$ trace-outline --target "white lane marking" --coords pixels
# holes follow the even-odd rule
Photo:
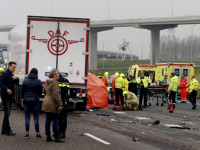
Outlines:
[[[113,113],[120,114],[126,114],[128,113],[122,112],[115,112]]]
[[[86,135],[104,144],[109,145],[111,144],[99,138],[92,135],[88,133],[83,133]]]
[[[183,127],[183,126],[172,124],[164,124],[164,126],[171,127]]]
[[[149,119],[151,118],[141,117],[136,117],[134,118],[142,120]]]

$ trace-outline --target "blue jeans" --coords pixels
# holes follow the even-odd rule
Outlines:
[[[46,118],[45,129],[45,133],[48,137],[49,136],[51,132],[50,131],[51,122],[53,121],[53,125],[52,126],[54,134],[54,136],[58,136],[59,133],[58,128],[58,118],[59,114],[57,113],[46,113]]]
[[[26,102],[22,103],[24,104],[25,120],[26,133],[29,133],[30,121],[30,115],[31,111],[33,112],[35,127],[36,133],[39,134],[39,118],[40,108],[40,104],[38,100],[38,102],[34,102],[30,101],[31,102]]]
[[[11,130],[9,120],[11,110],[12,98],[8,97],[2,97],[2,102],[4,109],[4,117],[2,127],[2,132],[7,132]]]

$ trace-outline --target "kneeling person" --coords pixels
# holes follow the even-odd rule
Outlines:
[[[138,110],[138,106],[139,102],[137,96],[135,94],[131,92],[127,92],[127,96],[126,105],[128,108],[128,109],[133,110]]]

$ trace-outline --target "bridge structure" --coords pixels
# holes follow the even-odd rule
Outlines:
[[[165,17],[145,18],[125,19],[107,20],[91,21],[90,26],[90,63],[90,68],[92,69],[96,69],[97,67],[97,38],[98,32],[109,30],[111,30],[116,27],[131,27],[141,29],[146,29],[151,31],[151,56],[150,63],[154,65],[160,61],[159,58],[160,37],[160,31],[166,29],[178,27],[178,25],[196,24],[200,24],[200,17],[199,15],[197,16],[177,16]]]
[[[97,45],[98,33],[103,31],[110,30],[111,30],[116,27],[131,27],[141,29],[146,29],[151,31],[151,64],[155,65],[153,64],[159,63],[159,57],[160,37],[160,31],[166,29],[178,27],[178,25],[196,24],[200,24],[200,17],[199,15],[197,16],[178,16],[150,18],[145,18],[125,19],[107,20],[91,21],[90,24],[90,37],[89,35],[90,40],[89,51],[90,51],[89,58],[89,68],[92,69],[97,69]],[[0,32],[7,32],[11,30],[14,26],[15,25],[3,25],[5,26],[0,26]]]

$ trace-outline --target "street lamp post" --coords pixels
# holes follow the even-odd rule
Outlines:
[[[142,58],[140,59],[143,59],[143,38],[142,41]]]
[[[103,70],[104,68],[104,42],[100,41],[97,41],[103,44]]]
[[[192,62],[192,52],[193,46],[192,48],[193,40],[193,26],[195,25],[192,25],[191,32],[191,64]]]

